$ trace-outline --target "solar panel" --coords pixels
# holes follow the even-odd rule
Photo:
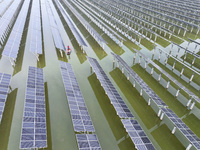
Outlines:
[[[0,124],[1,122],[2,117],[4,110],[6,101],[9,88],[10,81],[11,79],[11,75],[9,74],[4,73],[0,73]]]
[[[176,126],[182,133],[193,145],[196,149],[200,149],[200,139],[194,134],[196,133],[193,133],[187,125],[170,109],[168,108],[161,108],[161,109],[167,117],[171,120],[175,127]]]
[[[62,5],[61,5],[59,1],[55,1],[55,2],[57,5],[67,24],[68,24],[68,26],[70,29],[76,40],[79,44],[81,46],[87,46],[85,42],[79,33],[74,24],[67,13],[66,12]]]
[[[96,59],[88,57],[87,57],[97,77],[105,91],[109,98],[116,111],[118,116],[121,118],[132,118],[134,117],[129,109],[121,97],[118,93],[117,91],[107,76],[99,64]]]
[[[69,106],[73,124],[74,127],[74,131],[79,132],[94,132],[95,130],[92,123],[91,119],[86,106],[77,81],[73,70],[71,65],[68,63],[67,63],[60,61],[60,64],[61,72],[65,89],[67,96]]]
[[[139,124],[136,120],[132,119],[131,120],[127,119],[121,119],[122,123],[124,126],[124,127],[128,133],[131,139],[135,145],[136,149],[139,150],[156,150],[151,142]]]
[[[78,143],[79,150],[101,150],[101,147],[96,135],[97,134],[76,134],[76,138]]]
[[[57,25],[55,18],[53,14],[51,6],[49,0],[48,3],[46,6],[47,6],[47,10],[48,14],[51,27],[51,29],[54,41],[56,48],[61,49],[59,50],[64,50],[64,51],[66,50],[62,39],[60,33],[60,32]]]
[[[42,43],[41,26],[41,22],[40,5],[40,0],[34,0],[32,4],[31,17],[32,24],[31,25],[31,36],[30,47],[30,51],[34,53],[35,54],[42,54]]]
[[[23,118],[22,127],[21,138],[20,145],[20,149],[39,148],[43,148],[47,147],[47,140],[46,119],[46,113],[45,98],[44,83],[43,74],[43,70],[39,68],[29,66],[28,77],[26,90],[26,94],[25,101]]]
[[[115,58],[116,58],[127,71],[130,75],[141,87],[158,106],[167,106],[157,94],[142,80],[139,75],[136,74],[120,56],[116,54],[111,52],[111,53],[114,57]]]
[[[134,49],[137,53],[141,55],[146,61],[147,59],[147,62],[154,66],[156,68],[163,74],[173,82],[177,85],[183,90],[191,96],[198,102],[200,103],[200,99],[192,92],[187,88],[184,86],[169,74],[163,69],[150,59],[148,58],[142,53]]]
[[[2,55],[7,56],[16,60],[20,45],[20,43],[22,36],[25,23],[27,15],[30,2],[30,0],[25,0],[23,4],[22,8],[20,12],[13,28],[8,40],[6,44],[3,52]]]
[[[6,38],[5,37],[7,36],[8,32],[12,26],[14,22],[15,19],[14,19],[16,16],[23,1],[19,0],[15,0],[10,6],[8,10],[3,14],[2,18],[0,18],[0,39],[2,44]]]

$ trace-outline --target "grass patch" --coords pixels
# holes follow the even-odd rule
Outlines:
[[[148,85],[164,102],[168,105],[170,109],[171,109],[180,117],[181,117],[187,112],[188,112],[187,108],[180,103],[171,93],[167,90],[156,80],[147,72],[138,64],[137,64],[132,67],[132,68]]]
[[[183,119],[183,120],[188,127],[200,138],[200,129],[199,131],[200,120],[193,114],[188,115],[186,118]]]
[[[95,74],[92,74],[92,75],[88,77],[89,82],[99,103],[100,106],[107,120],[114,135],[116,139],[116,140],[120,140],[122,138],[127,135],[127,133],[124,128],[122,123],[121,122],[120,118],[117,116],[116,112],[109,99],[105,93],[104,89],[102,88],[100,83],[97,79]],[[133,143],[130,138],[127,138],[122,142],[119,144],[121,150],[128,150],[133,148],[134,147],[135,147]]]
[[[184,72],[183,70],[183,75],[184,75],[190,79],[190,78],[192,75],[193,74],[191,70],[190,69],[185,67]],[[196,74],[195,73],[193,80],[192,81],[197,84],[200,85],[200,76],[199,76]],[[175,69],[179,71],[180,73],[181,71],[183,67],[183,66],[180,62],[176,62]],[[175,60],[174,59],[170,57],[168,60],[168,64],[172,66],[173,66]]]
[[[151,133],[154,138],[157,142],[161,148],[163,150],[185,150],[185,148],[184,147],[176,137],[177,136],[172,135],[171,132],[168,127],[164,124],[163,124]]]
[[[150,51],[154,49],[155,45],[149,41],[145,39],[142,39],[141,42],[141,44],[149,50],[150,50]]]
[[[110,72],[110,74],[127,99],[136,112],[143,122],[148,129],[152,128],[152,127],[161,122],[160,121],[159,118],[158,118],[152,108],[148,106],[146,101],[145,101],[143,97],[140,96],[138,90],[137,92],[136,88],[133,88],[132,84],[126,78],[122,73],[120,70],[120,69],[117,68]],[[150,118],[152,119],[149,119]]]

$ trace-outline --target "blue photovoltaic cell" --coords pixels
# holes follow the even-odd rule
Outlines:
[[[113,58],[117,59],[126,70],[130,75],[141,87],[151,98],[158,106],[167,106],[157,94],[139,77],[140,76],[136,74],[120,56],[116,54],[111,52],[111,54],[115,57]]]
[[[72,68],[70,64],[60,61],[61,75],[62,73],[63,82],[64,84],[70,110],[74,128],[75,131],[80,132],[86,132],[84,131],[90,132],[94,132],[95,130],[94,128],[90,117],[82,95],[79,86]]]
[[[88,57],[87,57],[97,77],[105,91],[114,107],[116,111],[118,116],[121,118],[132,118],[134,117],[127,106],[126,105],[121,97],[118,93],[117,91],[105,73],[99,64],[96,59]]]
[[[5,46],[4,50],[2,54],[3,55],[7,56],[16,60],[19,49],[22,36],[27,15],[30,2],[30,0],[25,0],[24,2],[21,10],[16,21],[11,33]]]
[[[40,0],[34,0],[32,4],[31,19],[32,22],[31,27],[31,36],[30,47],[30,51],[36,54],[42,54],[42,43],[41,26],[41,22],[40,5]]]
[[[55,18],[53,14],[51,6],[49,1],[48,0],[46,7],[47,5],[47,10],[49,18],[50,26],[51,24],[51,29],[54,41],[56,48],[58,48],[60,50],[64,50],[64,51],[66,50],[62,39],[60,33],[60,32],[57,25]]]
[[[174,126],[176,126],[182,133],[193,145],[196,149],[200,149],[200,140],[190,128],[175,114],[171,109],[167,108],[161,108],[161,109],[168,118],[173,122]]]
[[[0,124],[1,122],[1,121],[5,105],[5,103],[6,101],[9,88],[9,85],[11,80],[11,76],[10,74],[0,73]]]
[[[23,119],[22,128],[21,139],[20,148],[22,149],[39,148],[43,148],[47,147],[47,141],[46,120],[46,114],[44,86],[43,71],[42,69],[30,66],[29,68],[26,92],[25,102]]]
[[[145,133],[137,121],[132,119],[131,120],[127,119],[121,119],[122,123],[124,126],[124,127],[128,133],[131,139],[135,145],[136,149],[139,150],[155,150],[154,146],[153,145],[149,139],[146,135]]]
[[[101,147],[97,138],[96,134],[76,134],[76,136],[78,144],[79,150],[87,150],[85,149],[90,150],[101,150]]]

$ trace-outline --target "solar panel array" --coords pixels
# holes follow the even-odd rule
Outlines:
[[[82,95],[77,81],[75,75],[71,66],[69,63],[67,63],[60,61],[60,64],[63,81],[64,84],[70,110],[74,128],[74,131],[79,132],[94,132],[95,130],[90,117]]]
[[[111,103],[114,107],[117,113],[121,119],[122,123],[123,123],[125,128],[138,150],[144,150],[148,149],[149,150],[153,150],[155,149],[146,135],[139,124],[138,124],[136,120],[133,119],[134,117],[126,105],[123,100],[120,96],[117,91],[114,87],[105,73],[99,64],[96,59],[88,57],[87,57],[97,77],[109,98],[110,98],[111,102]],[[141,136],[140,134],[141,138],[140,140],[143,140],[143,143],[139,142],[139,140],[133,138],[132,135],[132,131],[136,131],[134,130],[139,130],[144,133]],[[131,120],[133,120],[137,123],[131,123],[134,121],[129,121]],[[129,123],[135,124],[131,126],[131,125],[127,123],[131,122]],[[146,146],[147,145],[149,146]],[[145,146],[147,147],[144,147]]]
[[[125,103],[109,79],[99,64],[96,59],[88,57],[87,57],[97,77],[105,91],[109,98],[116,111],[118,116],[121,118],[132,118],[134,117]]]
[[[20,4],[23,2],[20,0],[15,0],[11,5],[9,8],[0,19],[0,38],[1,44],[3,43],[5,39],[4,39],[7,34],[8,34],[8,30],[11,28],[15,18],[18,10],[19,10],[20,6]]]
[[[187,88],[184,86],[169,74],[163,69],[158,65],[151,60],[152,59],[147,58],[144,54],[139,51],[135,50],[138,54],[142,56],[146,61],[152,65],[157,69],[168,78],[177,85],[184,91],[194,98],[196,101],[200,103],[200,99],[192,92]]]
[[[10,81],[11,79],[11,75],[9,74],[4,73],[0,73],[0,124],[1,122],[1,121],[5,105],[5,103],[6,101],[9,88]]]
[[[60,33],[60,32],[57,25],[55,18],[53,14],[53,12],[49,1],[46,3],[49,3],[45,6],[47,6],[47,10],[49,18],[51,29],[54,41],[56,48],[61,49],[59,50],[64,50],[64,51],[66,50],[62,39]]]
[[[133,119],[129,120],[130,119],[121,119],[122,123],[123,124],[131,139],[135,145],[136,149],[141,150],[156,150],[151,142],[148,138],[144,131],[142,129],[137,121]]]
[[[116,54],[111,52],[111,53],[114,57],[115,58],[116,58],[127,71],[130,75],[141,87],[158,106],[167,106],[157,94],[142,80],[139,75],[136,74],[120,56]]]
[[[21,138],[20,148],[22,149],[37,148],[43,148],[47,147],[47,140],[46,119],[46,115],[45,96],[44,87],[43,70],[39,68],[33,67],[30,66],[29,69],[28,73],[28,77],[26,91],[25,103],[24,110],[22,127]]]
[[[98,141],[96,134],[76,134],[76,136],[78,144],[79,150],[101,150],[101,147]]]
[[[70,5],[66,0],[65,3],[68,7],[74,14],[83,25],[90,34],[95,38],[97,38],[97,42],[99,42],[99,41],[103,43],[107,43],[91,25],[84,19],[76,9],[74,9],[72,5]]]
[[[42,43],[41,26],[41,21],[40,4],[40,0],[35,0],[32,2],[31,19],[32,22],[31,27],[31,36],[30,47],[30,51],[36,54],[42,54]]]
[[[192,144],[195,148],[199,150],[200,148],[200,139],[194,134],[196,133],[193,133],[189,127],[170,109],[168,108],[161,108],[161,109],[165,114],[173,123],[182,133]]]
[[[30,2],[30,0],[25,0],[23,4],[22,8],[20,12],[13,28],[8,40],[6,44],[3,52],[2,55],[8,56],[9,57],[15,59],[17,58],[18,50],[19,52],[20,43],[22,36],[27,15]]]
[[[0,17],[2,17],[5,12],[9,7],[13,1],[11,0],[2,0],[4,1],[0,1],[1,5],[0,6]]]
[[[87,46],[85,42],[79,33],[74,24],[67,13],[63,7],[60,3],[59,1],[55,1],[56,4],[65,20],[68,25],[68,26],[70,29],[76,40],[79,44],[81,46]]]

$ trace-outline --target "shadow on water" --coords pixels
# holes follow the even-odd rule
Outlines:
[[[115,137],[118,142],[118,145],[120,149],[125,150],[127,149],[128,150],[133,148],[134,147],[133,143],[130,138],[130,137],[127,136],[127,133],[124,128],[121,122],[119,117],[117,115],[114,108],[110,103],[110,101],[106,94],[105,93],[104,89],[102,88],[100,83],[97,79],[95,74],[92,74],[92,75],[88,77],[89,82],[93,90],[101,108],[106,118],[113,133]]]
[[[48,90],[47,86],[47,82],[44,83],[45,89],[45,95],[46,109],[46,117],[47,131],[47,148],[43,148],[46,150],[52,150],[52,146],[51,131],[51,127],[50,116],[49,103]]]
[[[13,90],[9,95],[8,93],[8,95],[4,110],[2,120],[0,126],[0,150],[7,150],[8,144],[10,133],[11,126],[12,122],[13,115],[16,99],[18,89]]]
[[[59,51],[56,47],[56,51],[58,59],[59,60],[64,62],[68,62],[68,56],[67,56],[65,51],[62,50],[63,56],[62,58],[60,51],[60,49]],[[69,58],[70,60],[70,57]]]
[[[75,39],[75,38],[72,33],[64,19],[61,13],[60,12],[60,11],[55,3],[54,1],[54,5],[57,11],[62,23],[63,23],[63,25],[68,36],[71,41],[72,44],[74,49],[72,49],[72,53],[73,51],[77,53],[76,54],[81,64],[87,60],[86,55],[86,53],[83,53],[82,49],[81,51],[81,48]]]
[[[13,76],[19,72],[21,71],[23,60],[25,48],[26,43],[29,24],[30,18],[30,14],[32,5],[32,1],[29,6],[28,13],[25,24],[23,34],[22,36],[20,45],[19,50],[16,61],[13,73]]]

